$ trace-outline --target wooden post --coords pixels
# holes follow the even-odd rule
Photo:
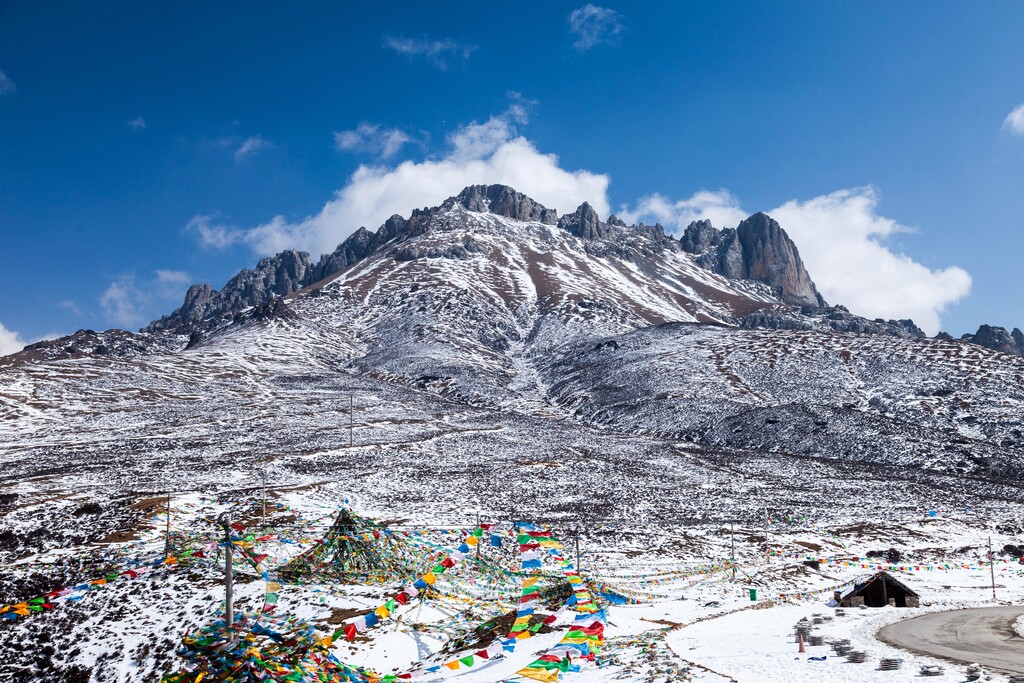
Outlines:
[[[233,604],[233,579],[231,530],[229,523],[226,518],[222,516],[221,521],[225,535],[225,563],[224,567],[225,575],[225,618],[228,630],[232,628],[234,619]]]
[[[261,470],[260,474],[262,481],[262,513],[261,528],[266,528],[266,472]]]
[[[349,426],[350,436],[350,447],[354,446],[354,398],[352,393],[350,389],[350,422]]]
[[[731,561],[733,565],[732,570],[732,579],[735,583],[736,577],[735,554],[734,530],[734,526],[735,522],[731,520],[730,525],[731,549]]]
[[[992,549],[991,534],[988,538],[989,558],[992,591],[992,597],[993,601],[997,601],[994,571],[994,554]]]
[[[482,543],[482,535],[481,540],[477,543],[476,550],[476,558],[478,562],[480,558],[481,547]],[[476,528],[480,528],[480,517],[479,512],[477,512],[476,519]]]
[[[575,531],[575,541],[576,563],[576,567],[577,573],[582,572],[581,559],[580,552],[579,531],[577,528]]]
[[[170,527],[171,505],[171,493],[168,491],[166,506],[166,515],[165,546],[165,560],[170,556]]]

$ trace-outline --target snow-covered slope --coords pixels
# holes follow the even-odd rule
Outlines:
[[[207,512],[179,522],[193,534],[210,534],[212,509],[250,512],[260,470],[268,472],[273,492],[298,506],[346,501],[364,514],[426,526],[467,525],[475,518],[544,520],[566,535],[579,526],[595,563],[651,571],[651,564],[721,560],[721,522],[745,519],[748,561],[754,562],[769,543],[755,534],[766,514],[813,517],[833,530],[817,529],[802,542],[817,543],[867,520],[919,519],[928,509],[971,510],[972,519],[1014,520],[1024,509],[1018,482],[1024,453],[1024,359],[959,342],[921,339],[911,324],[865,321],[838,309],[792,307],[768,283],[728,279],[702,267],[659,228],[602,223],[582,209],[557,224],[544,208],[498,192],[508,206],[474,196],[423,212],[359,251],[350,246],[316,266],[335,270],[283,298],[203,318],[167,317],[159,330],[143,334],[85,332],[5,360],[0,369],[0,563],[29,563],[0,571],[0,589],[16,599],[90,577],[90,567],[136,551],[127,540],[140,536],[150,554],[161,542],[151,515],[164,492],[216,500]],[[198,596],[216,593],[213,564],[153,586],[149,631],[132,622],[134,593],[112,590],[74,608],[42,614],[33,622],[0,625],[0,652],[54,633],[58,654],[43,663],[21,650],[8,671],[28,672],[18,680],[137,681],[174,669],[173,643],[182,630],[208,620]],[[792,576],[819,587],[838,579],[785,567],[767,586],[784,593]],[[890,542],[888,536],[841,532],[861,544]],[[295,590],[296,609],[309,609],[314,594]],[[82,553],[92,559],[85,566],[59,559]],[[968,556],[945,538],[942,553]],[[1002,538],[1008,544],[1021,530],[1005,526]],[[132,621],[130,636],[112,633]],[[43,560],[60,568],[32,569]]]

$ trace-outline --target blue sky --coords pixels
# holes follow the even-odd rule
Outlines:
[[[1024,108],[1024,4],[1017,2],[791,3],[312,3],[295,12],[282,3],[0,3],[0,337],[9,345],[84,327],[138,326],[178,305],[190,281],[221,286],[232,273],[282,246],[326,250],[362,223],[375,228],[388,214],[439,201],[470,182],[508,181],[563,212],[585,199],[633,219],[660,220],[672,230],[701,215],[725,226],[758,209],[773,212],[794,238],[825,297],[871,317],[911,316],[930,330],[973,331],[980,322],[1024,327],[1020,264],[1024,249]]]

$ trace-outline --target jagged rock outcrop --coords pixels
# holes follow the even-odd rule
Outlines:
[[[474,185],[466,188],[458,195],[445,201],[440,208],[445,209],[457,203],[470,211],[491,213],[523,221],[537,221],[554,226],[558,221],[557,211],[545,207],[524,194],[504,185]]]
[[[416,210],[408,220],[397,214],[393,215],[374,232],[361,227],[348,237],[332,253],[322,255],[317,265],[313,268],[306,285],[315,283],[341,271],[364,258],[386,244],[399,238],[413,235],[422,231],[421,227],[428,212]]]
[[[87,357],[111,359],[118,359],[171,352],[179,349],[181,345],[178,339],[167,335],[136,333],[117,329],[105,331],[96,331],[89,329],[81,329],[71,334],[55,339],[36,342],[28,345],[18,353],[0,357],[0,369],[28,362],[62,360]]]
[[[691,254],[702,255],[709,251],[710,247],[717,247],[721,240],[722,232],[714,228],[710,220],[705,219],[691,222],[680,239],[683,249]]]
[[[183,304],[171,314],[151,323],[143,332],[177,331],[185,334],[195,328],[207,318],[235,313],[267,302],[276,297],[283,297],[302,288],[308,281],[313,269],[309,253],[293,250],[286,250],[274,256],[262,259],[254,269],[244,269],[229,280],[221,290],[213,290],[209,284],[193,285],[188,290]]]
[[[1015,355],[1024,355],[1024,332],[1017,328],[1009,332],[1005,328],[983,324],[975,334],[962,334],[962,340],[1004,353]]]
[[[616,256],[627,259],[631,258],[631,254],[655,252],[665,249],[679,250],[678,243],[665,234],[664,228],[659,224],[651,226],[642,223],[630,226],[614,215],[610,215],[607,222],[602,222],[594,208],[585,201],[573,213],[564,215],[557,223],[559,228],[587,242],[585,248],[589,254],[597,256]]]
[[[600,221],[598,214],[589,203],[584,202],[573,213],[563,216],[557,223],[558,227],[581,239],[588,240],[605,239],[611,237],[614,233],[614,227]]]
[[[839,332],[890,336],[902,338],[925,338],[925,333],[910,319],[892,320],[876,319],[870,320],[853,314],[843,306],[837,305],[823,308],[805,307],[799,310],[788,308],[766,309],[749,314],[739,320],[739,326],[745,329],[765,329],[818,330],[829,329]]]
[[[778,223],[768,215],[759,212],[744,220],[734,229],[716,230],[708,220],[691,222],[679,240],[684,250],[695,255],[700,265],[731,279],[753,280],[767,284],[777,291],[783,300],[792,305],[822,307],[826,305],[806,270],[796,246]]]

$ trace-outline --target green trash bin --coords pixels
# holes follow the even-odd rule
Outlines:
[[[757,589],[755,588],[750,588],[749,591],[749,596],[751,601],[756,601],[757,599]]]

